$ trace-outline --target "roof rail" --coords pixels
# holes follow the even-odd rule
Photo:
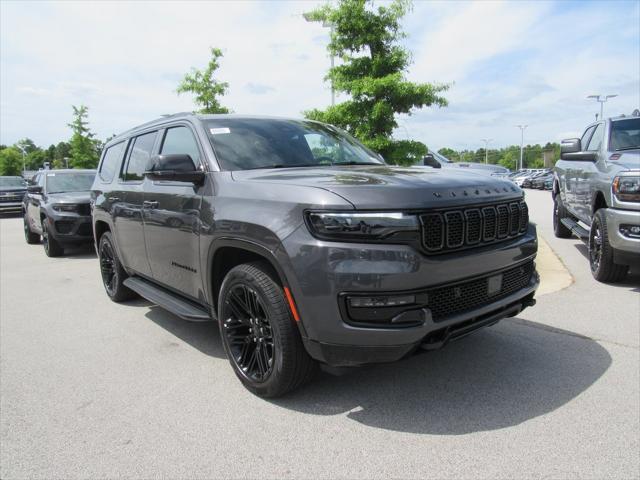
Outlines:
[[[191,112],[179,112],[172,114],[164,114],[157,118],[148,122],[138,125],[127,130],[118,135],[119,137],[128,133],[145,127],[150,126],[160,121],[178,117],[182,117],[192,115],[195,113]]]

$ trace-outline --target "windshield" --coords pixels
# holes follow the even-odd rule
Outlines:
[[[434,151],[430,151],[437,160],[442,163],[453,163],[453,162],[441,154],[438,154],[440,153]]]
[[[20,177],[0,177],[0,187],[26,187],[26,182]]]
[[[610,136],[611,149],[616,151],[623,150],[636,149],[640,148],[640,118],[632,118],[634,119],[619,120],[611,122],[611,138]]]
[[[346,133],[334,127],[309,121],[284,120],[280,119],[258,119],[222,118],[206,121],[207,130],[215,153],[223,170],[244,170],[266,168],[281,168],[335,165],[380,165],[384,164],[375,154]]]
[[[95,175],[94,173],[55,173],[54,172],[46,174],[46,193],[51,194],[69,192],[77,192],[90,191]]]

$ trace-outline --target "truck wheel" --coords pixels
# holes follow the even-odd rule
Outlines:
[[[599,209],[595,214],[592,222],[589,239],[589,257],[592,275],[597,280],[601,282],[616,282],[621,280],[627,275],[628,269],[628,265],[619,265],[613,262],[613,249],[609,244],[606,220],[604,213],[604,209]]]
[[[32,231],[28,221],[26,212],[23,217],[23,223],[25,240],[27,244],[35,244],[40,243],[40,236]]]
[[[50,227],[46,218],[43,218],[42,221],[43,226],[42,231],[43,229],[42,241],[45,253],[49,257],[58,257],[64,255],[64,249],[56,239],[50,233]]]
[[[569,216],[565,209],[559,192],[554,198],[553,223],[554,233],[557,238],[569,238],[572,236],[571,231],[560,221],[564,218],[570,217]]]
[[[218,314],[222,342],[234,372],[247,389],[261,397],[277,397],[297,388],[311,379],[316,370],[316,362],[307,354],[284,295],[282,287],[267,273],[269,269],[264,263],[258,262],[235,266],[226,276],[219,291]]]
[[[104,232],[100,238],[98,249],[98,255],[103,283],[106,292],[110,299],[115,302],[119,302],[137,297],[135,293],[123,284],[124,280],[128,277],[118,258],[110,232]]]

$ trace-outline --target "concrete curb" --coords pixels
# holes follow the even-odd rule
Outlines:
[[[547,242],[539,235],[538,240],[539,246],[536,264],[541,278],[540,286],[537,291],[536,296],[540,296],[556,292],[565,289],[574,283],[573,277],[560,259],[555,253]]]

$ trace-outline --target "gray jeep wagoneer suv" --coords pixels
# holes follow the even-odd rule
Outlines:
[[[222,342],[235,373],[250,391],[269,398],[290,391],[310,379],[318,364],[341,367],[399,360],[418,349],[437,349],[447,342],[514,315],[531,304],[539,282],[534,263],[537,247],[535,226],[530,225],[522,191],[511,182],[484,175],[448,169],[403,168],[386,165],[381,158],[340,129],[313,121],[239,116],[178,114],[147,123],[116,137],[106,145],[93,188],[93,220],[96,244],[106,293],[116,302],[136,293],[186,319],[194,321],[219,321]]]

